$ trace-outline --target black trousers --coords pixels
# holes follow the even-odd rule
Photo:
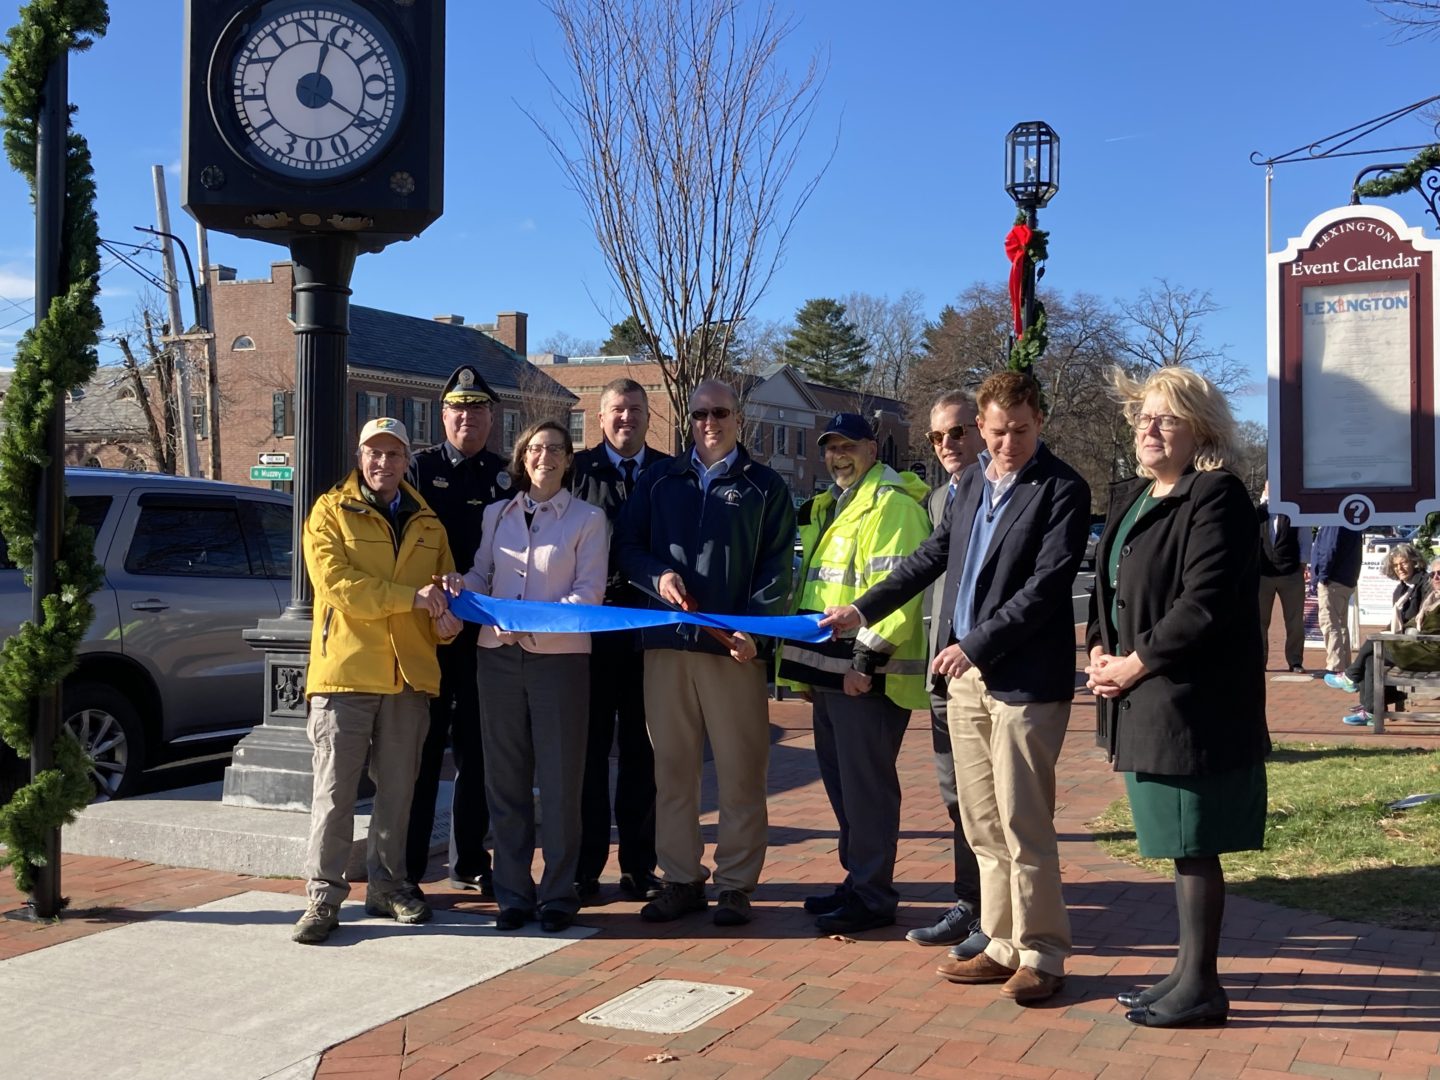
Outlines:
[[[1382,686],[1383,672],[1375,672],[1373,640],[1367,637],[1355,654],[1355,658],[1344,674],[1358,686],[1360,705],[1372,713],[1379,711],[1379,692]],[[1398,687],[1384,687],[1386,703],[1396,705],[1403,703],[1407,696]],[[1392,666],[1387,661],[1386,667]]]
[[[408,880],[420,883],[426,870],[440,774],[447,742],[451,747],[457,775],[454,781],[451,826],[456,856],[450,874],[470,878],[491,873],[491,858],[484,845],[490,822],[485,790],[484,765],[476,668],[476,637],[479,629],[468,622],[457,640],[436,650],[441,668],[441,693],[430,702],[430,724],[421,754],[420,768],[414,791],[407,834],[406,867]]]
[[[644,656],[632,631],[592,634],[591,673],[587,747],[581,803],[582,828],[578,872],[580,881],[597,880],[607,865],[611,832],[610,752],[613,744],[617,749],[617,771],[613,808],[618,841],[619,871],[641,876],[653,873],[656,866],[654,757],[646,726],[644,703]]]

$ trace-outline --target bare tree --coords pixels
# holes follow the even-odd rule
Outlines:
[[[117,335],[115,340],[122,353],[122,366],[146,422],[147,437],[158,471],[171,474],[176,473],[179,442],[178,382],[174,368],[176,353],[162,342],[169,328],[150,304],[142,303],[139,313],[140,324],[137,329]],[[137,333],[141,354],[137,357],[130,338]]]
[[[562,330],[551,335],[539,343],[538,352],[567,356],[587,356],[598,355],[600,346],[596,340],[578,338]]]
[[[1396,28],[1396,37],[1404,41],[1440,34],[1440,0],[1368,0],[1372,5],[1380,10],[1382,16]]]
[[[1164,366],[1185,365],[1206,376],[1225,394],[1240,390],[1247,380],[1244,368],[1230,356],[1226,345],[1212,346],[1204,339],[1203,324],[1205,317],[1221,310],[1208,290],[1184,289],[1161,278],[1158,290],[1144,289],[1136,300],[1119,304],[1126,323],[1126,333],[1119,343],[1121,352],[1135,371],[1144,374]]]
[[[824,75],[817,55],[794,79],[781,67],[780,54],[795,25],[764,0],[758,0],[752,16],[745,0],[546,0],[559,27],[570,78],[564,83],[547,76],[562,124],[552,128],[531,115],[584,204],[616,287],[660,361],[674,416],[682,416],[692,388],[704,379],[727,375],[731,328],[747,317],[769,284],[795,221],[829,163],[805,180],[795,176]]]
[[[1238,446],[1237,460],[1231,464],[1246,486],[1253,500],[1258,502],[1267,477],[1268,453],[1268,430],[1266,426],[1255,421],[1242,421],[1237,424]]]
[[[848,317],[868,344],[868,372],[861,385],[867,393],[905,399],[912,365],[924,354],[926,322],[923,297],[917,290],[908,290],[895,299],[861,292],[852,293],[842,299]]]

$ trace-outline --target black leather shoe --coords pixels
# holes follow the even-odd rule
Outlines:
[[[957,901],[953,906],[943,913],[937,922],[931,926],[914,928],[907,933],[906,940],[925,946],[956,946],[966,941],[974,930],[978,929],[978,911],[976,906],[964,901]]]
[[[497,930],[506,931],[521,929],[529,919],[529,913],[523,909],[513,908],[502,908],[496,916],[495,926]]]
[[[1144,1008],[1160,998],[1163,994],[1154,992],[1155,988],[1136,988],[1118,993],[1115,998],[1117,1002],[1128,1009]]]
[[[641,901],[652,899],[658,894],[660,887],[660,880],[652,873],[639,874],[621,873],[618,884],[620,891],[628,900]]]
[[[540,914],[540,923],[542,931],[549,933],[556,933],[566,930],[573,924],[574,916],[569,912],[559,909],[543,909]]]
[[[1128,1010],[1125,1017],[1129,1022],[1145,1027],[1168,1028],[1187,1026],[1213,1026],[1226,1024],[1228,1018],[1229,1006],[1228,997],[1222,992],[1192,1008],[1173,1013],[1159,1012],[1152,1005]]]
[[[575,888],[581,904],[591,904],[599,897],[601,889],[598,879],[591,878],[575,881]]]
[[[490,873],[471,875],[458,875],[452,873],[449,878],[449,882],[452,887],[462,890],[477,891],[483,899],[494,899],[494,893],[492,881]]]
[[[893,925],[895,921],[895,914],[883,914],[871,911],[853,897],[842,908],[817,918],[816,927],[820,932],[830,934],[851,934],[880,928]]]
[[[839,885],[831,893],[806,897],[803,904],[804,910],[808,913],[814,915],[826,915],[837,911],[844,906],[849,898],[849,890],[843,885]]]

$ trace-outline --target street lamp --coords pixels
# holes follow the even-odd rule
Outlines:
[[[1033,232],[1037,227],[1037,209],[1046,206],[1059,190],[1059,136],[1049,125],[1039,120],[1016,124],[1006,136],[1006,178],[1005,189],[1015,203],[1026,227]],[[1031,326],[1035,316],[1035,264],[1022,253],[1015,265],[1023,268],[1020,285],[1019,308],[1021,332]]]

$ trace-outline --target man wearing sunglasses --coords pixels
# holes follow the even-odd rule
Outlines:
[[[949,947],[955,959],[968,959],[983,951],[989,940],[979,929],[980,883],[978,863],[964,833],[957,794],[954,757],[948,728],[945,678],[933,676],[930,687],[930,705],[932,721],[932,744],[940,794],[952,824],[953,888],[956,901],[933,925],[909,930],[906,939],[922,946]],[[928,438],[947,482],[930,493],[927,506],[932,526],[940,527],[958,490],[961,472],[978,459],[982,447],[973,398],[964,391],[949,391],[936,400],[931,410]],[[943,600],[946,576],[942,573],[930,589],[929,657],[934,658],[947,643],[938,637],[942,621],[937,610]]]
[[[764,863],[767,841],[766,778],[769,752],[766,643],[736,632],[723,645],[695,626],[665,626],[643,630],[645,714],[655,756],[657,861],[664,878],[661,892],[640,912],[646,921],[667,922],[707,908],[698,801],[705,739],[711,744],[718,788],[719,813],[714,876],[718,892],[715,925],[738,926],[751,920],[750,899]],[[776,472],[752,460],[739,441],[741,419],[737,395],[729,385],[708,379],[694,389],[688,407],[693,449],[641,473],[618,521],[615,542],[619,569],[627,579],[654,593],[663,605],[715,614],[784,615],[791,585],[795,515],[789,488]]]

